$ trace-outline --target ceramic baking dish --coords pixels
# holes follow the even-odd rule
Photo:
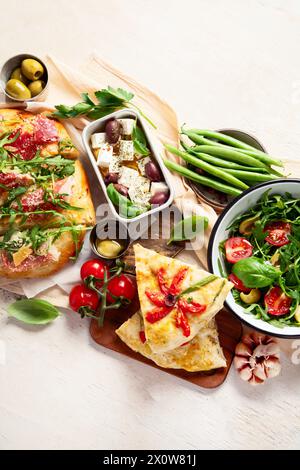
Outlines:
[[[124,223],[135,222],[160,211],[171,205],[174,197],[174,193],[169,178],[168,170],[164,166],[162,159],[156,146],[141,118],[138,112],[126,109],[125,110],[117,111],[95,121],[87,125],[84,129],[82,135],[83,144],[87,153],[104,194],[113,215],[116,219]],[[105,123],[112,118],[122,119],[123,118],[132,118],[137,119],[138,124],[143,130],[146,137],[149,148],[154,159],[158,164],[165,180],[165,181],[169,188],[169,199],[163,204],[137,216],[138,217],[128,218],[124,217],[119,214],[110,200],[107,195],[104,179],[99,168],[96,163],[96,160],[91,148],[90,143],[91,135],[97,132],[103,132],[105,127]]]

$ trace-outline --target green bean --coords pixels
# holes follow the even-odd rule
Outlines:
[[[228,144],[233,147],[250,150],[256,150],[255,147],[254,147],[243,142],[228,135],[218,132],[209,130],[195,129],[190,129],[189,132],[192,133],[197,134],[201,136],[207,137],[211,139],[215,139],[221,142]]]
[[[242,149],[222,144],[218,142],[207,139],[190,131],[183,131],[182,133],[188,136],[193,142],[197,144],[194,149],[196,151],[202,151],[201,147],[204,145],[215,146],[219,148],[223,148],[225,151],[229,149],[242,153],[257,159],[269,165],[273,165],[283,167],[283,163],[277,158],[271,156],[260,150],[254,148],[250,149]]]
[[[234,162],[248,166],[264,168],[267,168],[267,165],[253,157],[241,153],[237,150],[233,150],[229,148],[225,149],[213,146],[203,145],[201,149],[201,153],[204,153],[219,157],[225,160],[234,161]]]
[[[207,162],[220,167],[244,170],[253,171],[259,171],[268,172],[268,170],[263,168],[255,167],[250,167],[241,165],[234,162],[229,161],[220,159],[220,158],[210,155],[201,153],[201,151],[196,151],[193,149],[197,148],[201,149],[201,146],[190,147],[186,143],[181,140],[181,144],[184,149],[189,153],[198,157]]]
[[[273,180],[279,178],[275,175],[269,174],[264,174],[253,172],[239,170],[231,169],[226,169],[227,172],[243,181],[260,182],[268,181]]]
[[[170,170],[174,171],[188,179],[203,185],[214,189],[226,194],[233,196],[238,196],[242,191],[236,188],[228,186],[220,182],[213,180],[208,177],[200,175],[187,168],[180,165],[174,162],[168,160],[164,160],[165,166]]]
[[[229,174],[223,169],[219,169],[200,159],[176,148],[166,144],[165,146],[167,150],[176,155],[182,158],[182,159],[196,167],[200,168],[208,173],[217,177],[241,189],[247,189],[249,186],[242,182],[240,180]]]
[[[206,138],[197,134],[194,129],[190,130],[184,130],[182,127],[181,129],[181,133],[189,137],[193,142],[198,144],[201,145],[209,145],[222,146],[224,145],[220,143]]]

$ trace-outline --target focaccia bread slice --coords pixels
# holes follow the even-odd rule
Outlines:
[[[133,350],[152,360],[157,365],[164,368],[183,369],[190,372],[207,371],[218,368],[226,367],[226,360],[219,342],[218,333],[215,320],[211,320],[208,325],[204,326],[191,341],[180,346],[170,351],[158,353],[153,352],[148,343],[141,333],[143,326],[143,321],[139,313],[136,313],[119,328],[116,333],[125,344]]]
[[[50,113],[34,114],[23,110],[15,109],[0,109],[0,138],[9,133],[13,139],[18,134],[17,139],[7,147],[14,153],[17,153],[26,160],[32,159],[39,149],[40,155],[45,157],[59,154],[66,158],[75,159],[79,157],[79,152],[73,144],[65,128],[62,123],[55,119],[49,119],[46,115]]]
[[[71,257],[75,256],[80,250],[83,242],[85,231],[85,226],[62,227],[55,229],[43,229],[36,226],[31,229],[23,231],[10,231],[0,238],[0,275],[12,279],[45,277],[55,273],[65,265]]]
[[[34,184],[28,187],[27,191],[14,199],[8,204],[9,192],[5,200],[0,208],[0,234],[4,234],[11,227],[23,229],[32,227],[37,224],[40,226],[56,226],[63,223],[84,224],[92,227],[95,223],[95,213],[86,174],[79,160],[71,164],[74,165],[74,172],[71,176],[51,182],[42,185]],[[16,211],[19,214],[11,221],[11,215],[5,216],[9,210],[12,213]],[[31,214],[25,217],[26,212]],[[54,197],[56,202],[52,201]]]
[[[229,281],[212,275],[206,271],[178,260],[166,257],[136,244],[134,246],[138,292],[147,342],[153,352],[160,353],[172,350],[193,339],[200,329],[212,319],[223,306],[224,301],[232,286]],[[177,286],[177,292],[173,291],[171,287],[174,282]],[[193,290],[183,295],[184,291],[193,286]],[[175,294],[166,299],[171,291]],[[154,298],[150,298],[152,293]]]

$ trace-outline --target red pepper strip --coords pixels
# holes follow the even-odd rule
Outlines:
[[[153,293],[147,290],[146,289],[145,293],[149,300],[156,306],[160,307],[164,307],[165,305],[164,297],[158,292]]]
[[[173,308],[163,307],[161,308],[155,309],[150,312],[146,315],[146,320],[150,323],[154,323],[162,319],[170,313],[173,309]]]
[[[178,301],[178,305],[181,310],[185,313],[199,314],[204,312],[206,310],[206,306],[192,301],[190,303],[183,299],[179,299]]]
[[[146,338],[145,333],[142,329],[139,333],[140,339],[142,343],[145,343],[146,342]]]
[[[186,337],[190,336],[190,327],[186,316],[185,313],[180,310],[178,310],[176,320],[176,326],[177,328],[181,328],[184,336]]]
[[[174,277],[170,286],[169,291],[170,294],[174,295],[178,294],[180,290],[180,286],[185,277],[188,270],[188,268],[181,268],[178,272]]]
[[[168,295],[169,293],[169,289],[164,278],[166,274],[166,273],[164,268],[160,268],[157,274],[157,278],[160,289],[163,294]]]

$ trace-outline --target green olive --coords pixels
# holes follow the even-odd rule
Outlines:
[[[31,81],[33,81],[37,80],[41,78],[44,72],[44,68],[43,68],[42,64],[34,59],[26,59],[22,61],[21,68],[22,72],[25,76],[27,78]]]
[[[258,302],[261,296],[261,294],[260,290],[255,288],[256,289],[251,289],[250,293],[248,294],[246,294],[242,292],[240,293],[240,297],[243,302],[247,304],[251,304],[256,303]]]
[[[16,99],[22,100],[26,100],[31,98],[31,93],[30,91],[25,84],[20,81],[16,79],[11,79],[7,82],[6,87],[6,92],[12,97]]]
[[[28,86],[29,89],[31,93],[32,97],[39,95],[42,91],[45,86],[45,85],[44,81],[40,80],[35,80],[37,81],[30,82]]]
[[[257,221],[259,220],[259,216],[257,215],[252,217],[251,217],[242,221],[240,224],[239,228],[239,232],[242,234],[248,235],[251,234],[256,222]]]
[[[20,67],[16,67],[18,68],[14,69],[10,77],[10,79],[16,79],[20,81],[26,85],[28,84],[28,79],[23,75]]]

